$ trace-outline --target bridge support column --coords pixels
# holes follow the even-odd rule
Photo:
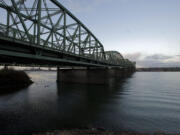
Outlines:
[[[73,83],[81,83],[98,84],[103,84],[108,83],[114,80],[115,79],[119,79],[123,78],[133,72],[129,71],[127,71],[123,69],[119,68],[108,69],[102,68],[97,68],[95,69],[58,69],[57,72],[57,80],[58,82]]]
[[[5,64],[4,67],[5,71],[6,70],[8,69],[8,65]]]
[[[57,67],[57,82],[61,81],[59,80],[60,78],[60,67]]]

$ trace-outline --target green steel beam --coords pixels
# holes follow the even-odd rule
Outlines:
[[[34,0],[32,8],[27,7],[25,4],[26,1],[19,2],[15,2],[15,0],[11,0],[12,6],[8,6],[8,4],[4,4],[0,3],[0,7],[7,10],[7,14],[6,35],[9,36],[12,34],[14,38],[19,39],[17,40],[27,41],[27,37],[31,45],[34,44],[43,46],[47,48],[52,47],[50,48],[55,49],[58,51],[62,51],[65,53],[71,52],[70,53],[84,57],[88,59],[90,57],[95,60],[101,61],[105,63],[128,66],[134,66],[134,63],[128,60],[124,60],[123,56],[119,53],[115,51],[111,51],[105,52],[102,44],[86,26],[78,19],[67,9],[61,4],[56,0],[49,0],[60,9],[55,9],[49,8],[45,0]],[[56,22],[52,21],[53,16],[57,15],[60,14],[60,16]],[[25,21],[31,21],[33,24],[26,26]],[[68,18],[71,18],[74,22],[68,25]],[[24,31],[21,31],[18,26],[21,22],[22,28],[23,26]],[[12,13],[18,16],[19,21],[13,17]],[[29,33],[32,27],[34,26],[33,35]],[[10,25],[10,17],[11,15],[13,25]],[[17,29],[10,27],[15,25]],[[33,15],[33,11],[36,11],[36,14]],[[20,10],[26,11],[21,13]],[[87,33],[86,37],[82,36]],[[63,26],[59,24],[63,22]],[[45,10],[46,14],[42,13]],[[54,11],[53,13],[48,12],[50,11]],[[43,37],[46,36],[45,40]],[[22,6],[24,7],[22,10]],[[43,4],[45,7],[44,9]],[[16,6],[19,5],[19,9],[18,6]],[[45,22],[42,21],[45,20]]]
[[[19,14],[17,6],[14,0],[11,0],[12,3],[17,15],[19,18],[24,29],[30,42],[31,42],[31,38],[30,37],[26,26],[22,18],[21,14]]]
[[[38,14],[37,25],[37,44],[40,44],[40,40],[41,26],[41,4],[42,6],[41,1],[43,0],[38,0],[38,5],[37,10]]]
[[[106,65],[100,64],[95,64],[81,61],[77,61],[69,60],[64,59],[56,58],[41,56],[33,55],[29,54],[19,53],[11,51],[8,51],[0,50],[0,55],[15,57],[25,58],[32,59],[42,60],[54,62],[64,63],[68,63],[74,65],[80,65],[98,67],[107,67]]]

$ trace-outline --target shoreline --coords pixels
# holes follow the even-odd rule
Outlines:
[[[180,72],[180,67],[150,67],[148,68],[136,68],[136,72]]]
[[[136,72],[180,72],[180,71],[141,71],[137,70]]]
[[[85,129],[87,128],[82,129],[80,128],[81,129],[75,128],[77,129],[72,129],[66,130],[68,129],[62,130],[58,130],[50,131],[43,133],[35,133],[31,135],[178,135],[176,134],[168,134],[161,132],[157,132],[150,134],[152,133],[146,133],[130,132],[118,132],[102,129],[93,128],[89,128]]]

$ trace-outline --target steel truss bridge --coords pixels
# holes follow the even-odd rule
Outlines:
[[[42,65],[63,66],[70,66],[101,67],[123,67],[121,68],[135,67],[135,63],[123,58],[123,57],[119,52],[115,51],[105,51],[102,44],[88,28],[57,0],[0,0],[0,63],[23,64],[27,65],[32,64]]]

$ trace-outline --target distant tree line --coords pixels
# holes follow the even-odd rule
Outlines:
[[[137,68],[136,70],[140,72],[143,71],[147,71],[147,72],[149,71],[154,72],[152,71],[156,72],[158,71],[161,72],[166,72],[171,71],[176,72],[180,71],[180,67],[151,67],[147,68]]]

